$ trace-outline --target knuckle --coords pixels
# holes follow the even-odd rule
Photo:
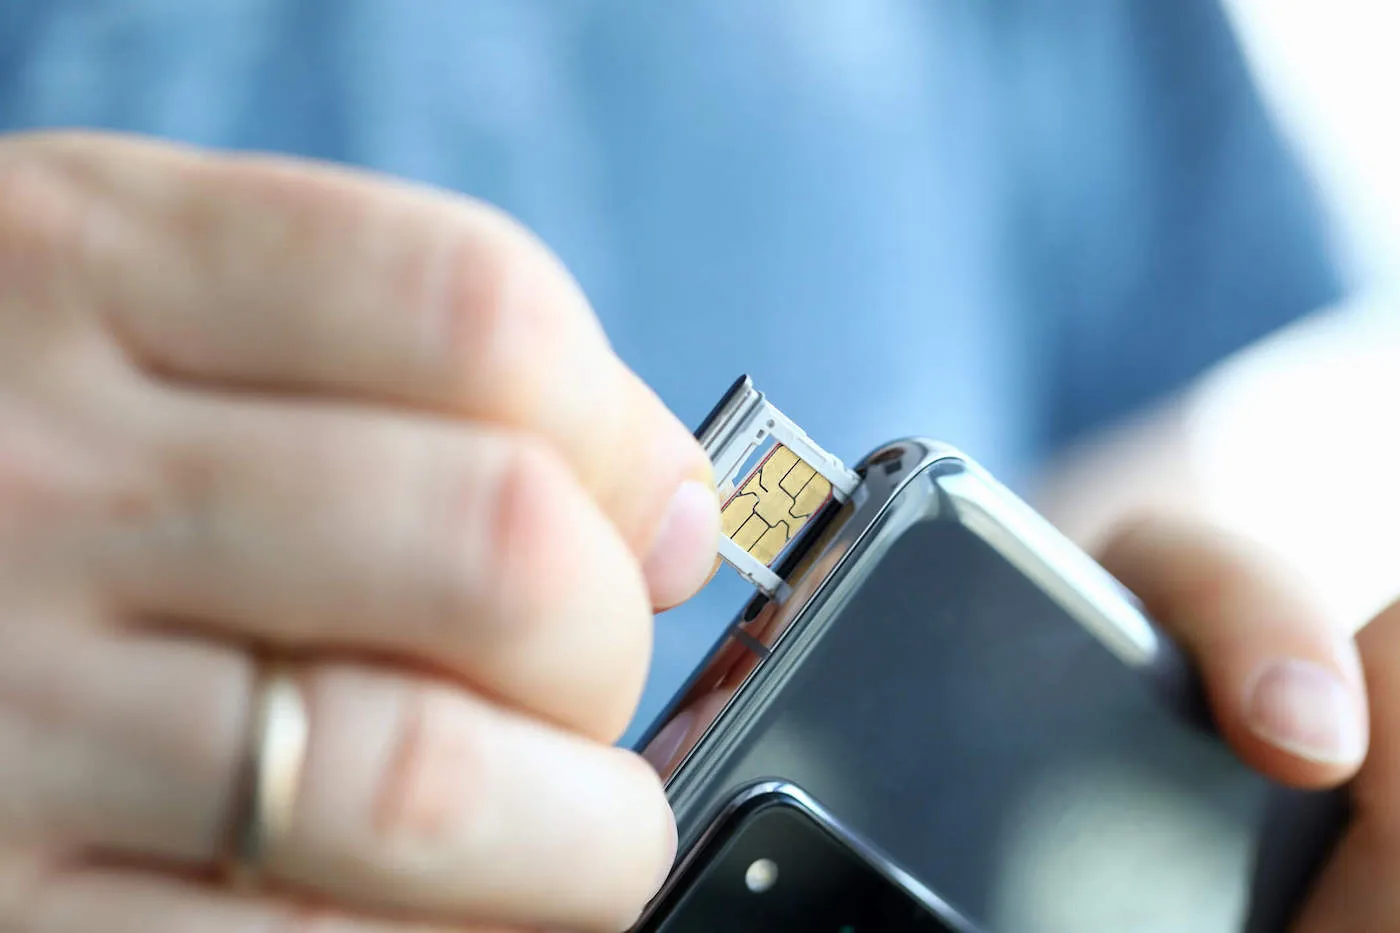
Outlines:
[[[522,437],[513,441],[498,475],[490,535],[496,580],[510,581],[511,590],[518,590],[518,585],[553,571],[561,545],[567,545],[571,525],[581,520],[575,496],[570,490],[573,480],[557,455],[540,441]]]
[[[215,513],[219,498],[221,468],[216,453],[200,444],[168,443],[152,454],[144,483],[139,488],[139,494],[130,497],[123,510],[127,523],[171,539],[182,548],[193,544],[210,530],[207,523]]]
[[[375,843],[398,855],[413,855],[415,851],[451,848],[474,851],[473,839],[489,821],[487,786],[491,783],[492,757],[484,749],[482,714],[473,715],[473,707],[443,687],[419,683],[406,696],[391,749],[381,771],[370,814],[371,833]]]
[[[229,504],[235,482],[230,475],[235,468],[217,446],[159,433],[132,445],[120,477],[108,487],[101,499],[99,521],[103,533],[95,553],[95,574],[106,595],[119,603],[139,604],[155,593],[166,593],[181,578],[196,592],[202,592],[211,571],[228,558],[234,517]]]
[[[596,610],[601,603],[625,617],[650,616],[640,568],[615,529],[587,493],[567,463],[549,444],[523,435],[510,441],[490,495],[493,511],[489,534],[489,577],[501,586],[491,608],[538,621],[568,605]]]
[[[569,488],[573,481],[562,461],[542,442],[525,436],[512,439],[501,462],[491,498],[493,512],[487,526],[487,559],[483,576],[491,586],[485,609],[499,618],[512,620],[513,625],[533,626],[549,615],[554,585],[568,586],[571,580],[557,576],[561,571],[567,573],[571,564],[576,568],[586,562],[587,554],[562,555],[573,524],[579,521],[578,508]]]
[[[502,554],[525,556],[542,551],[550,537],[551,515],[558,514],[558,520],[567,521],[571,518],[566,488],[572,481],[567,468],[545,442],[525,435],[509,440],[509,450],[502,465],[496,493],[497,510],[494,536]]]
[[[550,375],[563,354],[586,355],[604,345],[600,329],[566,271],[546,246],[516,222],[491,208],[479,206],[472,218],[443,226],[436,248],[424,251],[415,300],[410,302],[425,318],[423,331],[434,334],[439,352],[432,365],[453,396],[469,404],[486,405],[501,419],[532,425],[549,419],[543,407],[552,396]]]
[[[616,531],[588,497],[562,458],[545,443],[524,436],[510,441],[488,495],[491,502],[484,561],[473,575],[483,588],[474,618],[476,632],[484,636],[492,657],[492,676],[517,685],[536,684],[529,702],[547,705],[551,716],[560,716],[595,737],[616,738],[626,727],[645,682],[651,647],[651,613],[640,569]]]
[[[437,248],[426,252],[416,306],[442,338],[438,344],[447,351],[438,363],[450,371],[459,368],[473,384],[459,387],[465,392],[510,378],[512,392],[520,388],[520,374],[528,371],[530,360],[516,335],[522,331],[540,331],[527,319],[539,316],[528,294],[539,271],[539,261],[516,237],[503,232],[498,224],[489,223],[473,228],[444,230]]]

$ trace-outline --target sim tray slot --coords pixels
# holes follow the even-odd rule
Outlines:
[[[787,594],[786,582],[772,569],[829,501],[846,502],[861,482],[859,476],[812,441],[795,423],[771,404],[746,374],[735,382],[695,434],[710,457],[722,503],[723,534],[719,554],[744,577],[765,594],[781,601]],[[759,462],[738,479],[738,475],[765,445],[768,449]]]

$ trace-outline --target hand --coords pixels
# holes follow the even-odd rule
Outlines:
[[[652,609],[686,599],[710,570],[719,523],[706,460],[691,436],[613,355],[578,289],[542,246],[509,220],[480,205],[343,171],[266,159],[220,157],[119,138],[59,135],[0,139],[0,928],[50,933],[307,930],[370,933],[496,923],[615,929],[630,923],[669,866],[676,832],[656,775],[634,755],[610,746],[631,716],[646,674]],[[248,721],[255,648],[292,653],[309,712],[309,748],[293,818],[264,865],[268,893],[236,897],[216,883]]]
[[[1148,519],[1121,531],[1105,546],[1100,560],[1143,599],[1149,610],[1180,639],[1201,666],[1219,726],[1237,752],[1266,775],[1298,787],[1325,788],[1351,781],[1355,817],[1302,915],[1298,933],[1390,933],[1400,928],[1400,601],[1378,616],[1352,641],[1310,610],[1285,579],[1249,547],[1200,527]]]

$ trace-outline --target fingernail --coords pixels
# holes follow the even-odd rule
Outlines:
[[[1290,660],[1272,664],[1261,673],[1247,698],[1246,713],[1248,727],[1262,739],[1299,757],[1323,764],[1348,765],[1357,763],[1364,756],[1365,744],[1361,711],[1353,690],[1337,675],[1325,667],[1309,662]]]
[[[669,503],[643,568],[654,606],[664,609],[682,602],[700,587],[708,574],[716,554],[719,529],[718,501],[713,490],[701,482],[690,480],[679,486]]]

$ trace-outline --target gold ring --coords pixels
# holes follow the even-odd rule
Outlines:
[[[288,828],[294,812],[306,754],[309,728],[305,701],[292,669],[285,663],[273,662],[261,665],[254,691],[244,755],[239,768],[228,847],[230,884],[244,889],[255,885],[268,858]]]

